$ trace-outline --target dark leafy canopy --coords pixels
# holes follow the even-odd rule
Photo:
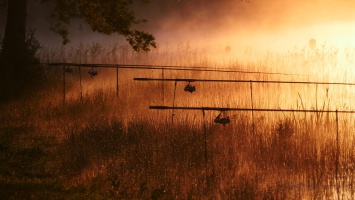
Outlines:
[[[5,7],[6,6],[8,2],[7,1],[9,0],[0,0],[0,7]]]
[[[67,27],[73,18],[81,18],[90,26],[93,31],[109,35],[116,33],[120,35],[123,35],[135,51],[149,51],[151,47],[156,47],[154,36],[145,32],[133,29],[132,26],[146,21],[144,20],[139,20],[134,16],[134,12],[130,9],[130,6],[133,2],[133,0],[53,0],[55,4],[55,8],[52,14],[53,21],[51,29],[63,37],[63,44],[69,43],[68,35],[69,33]],[[43,2],[48,2],[51,0],[40,0]],[[146,2],[148,0],[140,0]]]

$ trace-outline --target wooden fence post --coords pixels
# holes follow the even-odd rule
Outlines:
[[[336,110],[336,161],[335,166],[336,164],[335,169],[336,173],[335,175],[336,183],[337,199],[340,199],[340,191],[338,178],[339,172],[339,158],[340,154],[339,137],[339,125],[338,114],[338,110]]]
[[[66,76],[65,65],[63,65],[63,103],[65,103],[66,97],[66,82],[65,81],[66,78],[65,74]]]
[[[162,99],[164,105],[165,103],[165,84],[166,83],[162,82]],[[164,67],[162,67],[162,79],[164,79]]]
[[[119,76],[118,69],[119,71],[119,67],[117,64],[116,69],[116,94],[118,98],[119,96]]]
[[[172,117],[172,126],[174,123],[174,114],[175,108],[174,110],[175,104],[176,91],[176,87],[177,83],[175,80],[174,89],[173,102]]]
[[[203,122],[204,138],[204,150],[205,156],[204,154],[205,158],[205,175],[206,189],[210,188],[209,187],[208,176],[208,161],[207,144],[207,136],[205,120],[205,111],[206,110],[202,109],[203,118]]]
[[[81,66],[79,66],[79,72],[80,86],[80,95],[81,103],[83,106],[83,99],[82,84],[81,70]]]
[[[255,130],[254,117],[254,113],[253,98],[253,93],[252,80],[250,80],[250,87],[251,101],[251,105],[252,121],[252,125],[253,135],[255,135]]]

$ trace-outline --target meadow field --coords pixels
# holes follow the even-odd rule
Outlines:
[[[353,83],[355,72],[353,67],[355,50],[351,48],[341,49],[324,45],[316,49],[305,47],[281,53],[269,51],[262,52],[249,48],[227,52],[223,46],[210,50],[194,48],[187,42],[175,46],[163,45],[148,53],[136,53],[126,46],[114,45],[106,48],[95,43],[71,48],[44,48],[37,53],[42,63],[75,63],[144,65],[189,67],[199,69],[215,69],[216,71],[199,71],[159,69],[118,69],[119,85],[117,94],[116,68],[95,68],[99,75],[92,77],[87,73],[92,67],[72,67],[73,72],[65,75],[65,102],[63,98],[63,67],[42,65],[50,82],[31,95],[0,105],[0,195],[9,199],[355,199],[355,160],[354,113],[321,112],[321,111],[354,111],[355,86],[349,85],[307,84],[191,82],[197,89],[192,94],[183,90],[189,82],[134,81],[133,78],[198,79],[324,82]],[[271,109],[316,110],[320,112],[277,112],[198,110],[149,110],[150,106],[203,107]],[[214,119],[220,114],[230,118],[230,123],[225,125],[214,123]],[[217,70],[237,70],[240,72],[222,72]]]

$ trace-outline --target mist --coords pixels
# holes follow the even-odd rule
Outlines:
[[[170,43],[188,41],[197,46],[203,46],[212,47],[218,45],[228,45],[243,48],[248,47],[259,48],[269,50],[286,50],[298,46],[300,49],[307,45],[309,40],[313,38],[320,44],[325,43],[339,47],[349,46],[353,46],[355,42],[353,41],[351,36],[355,33],[354,25],[355,15],[351,9],[355,3],[347,1],[337,1],[331,0],[323,1],[317,0],[309,1],[273,0],[275,1],[258,0],[244,1],[236,0],[214,1],[191,0],[171,1],[154,0],[143,13],[149,21],[149,22],[142,27],[152,32],[157,36],[158,41]]]
[[[149,6],[151,14],[155,12],[153,16],[147,14],[149,22],[144,27],[156,34],[158,41],[168,41],[171,43],[178,41],[188,41],[197,46],[206,46],[210,47],[218,45],[225,45],[229,44],[236,47],[250,47],[271,50],[284,50],[292,48],[295,46],[302,48],[307,45],[309,40],[313,38],[320,44],[324,44],[333,45],[338,47],[351,46],[355,45],[352,36],[355,32],[355,15],[351,9],[355,3],[347,1],[337,1],[331,0],[323,1],[317,0],[309,1],[273,0],[275,1],[258,0],[244,1],[236,0],[214,1],[191,0],[169,1],[156,0]]]
[[[215,48],[229,45],[233,50],[238,49],[249,48],[280,51],[289,50],[296,47],[303,48],[307,46],[310,39],[315,39],[318,46],[323,45],[333,46],[340,48],[355,46],[355,40],[351,38],[355,32],[355,13],[351,10],[355,5],[354,1],[318,0],[275,0],[271,1],[265,0],[213,0],[209,1],[203,0],[152,0],[147,4],[137,0],[132,7],[138,18],[147,19],[147,23],[137,25],[137,28],[152,33],[156,38],[158,44],[163,45],[167,44],[172,45],[188,42],[192,46],[198,48]],[[28,25],[36,31],[36,37],[46,46],[61,46],[61,38],[50,31],[48,4],[42,5],[35,1],[30,1],[28,8]],[[92,32],[88,26],[81,20],[73,20],[69,28],[71,45],[97,43],[104,45],[110,45],[114,43],[127,44],[123,37],[116,35],[107,36]],[[0,35],[4,36],[5,19],[2,11],[0,23]]]

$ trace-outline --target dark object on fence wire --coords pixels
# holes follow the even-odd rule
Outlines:
[[[196,91],[195,86],[190,85],[190,81],[187,86],[186,84],[186,88],[185,86],[184,91],[186,91],[192,93],[195,91]]]
[[[68,66],[65,70],[65,72],[69,73],[73,73],[73,68],[70,66]]]
[[[217,123],[225,125],[226,124],[230,123],[230,120],[228,116],[226,117],[221,117],[222,113],[222,112],[215,118],[214,122]]]
[[[91,78],[97,75],[98,75],[98,74],[97,70],[93,67],[93,68],[88,71],[88,72],[91,76]]]

